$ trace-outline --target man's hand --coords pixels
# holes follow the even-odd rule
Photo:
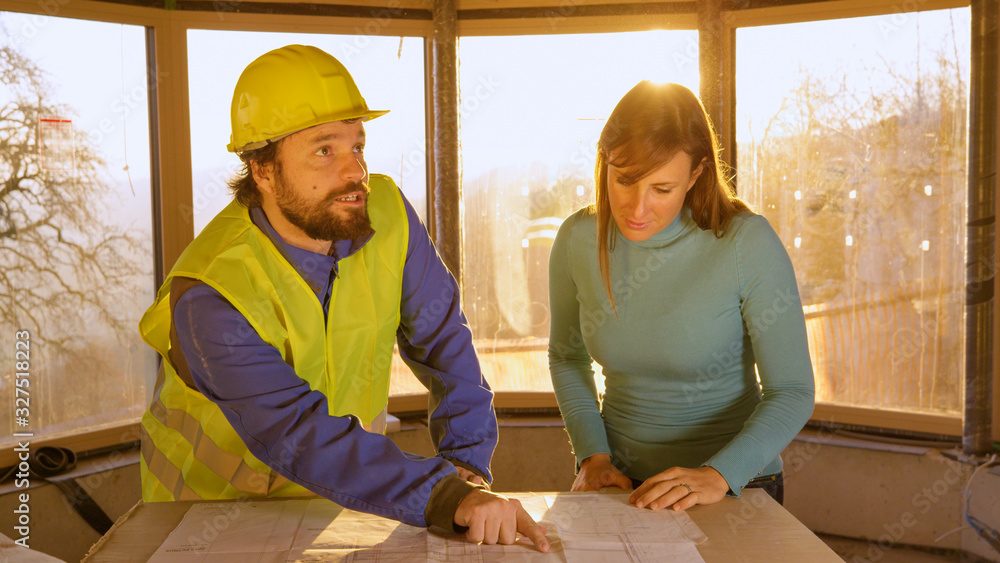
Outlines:
[[[710,504],[720,501],[729,490],[729,485],[720,473],[712,467],[706,466],[695,469],[673,467],[649,478],[629,496],[629,502],[640,508],[647,507],[655,511],[670,505],[674,510],[685,510],[696,504]]]
[[[610,455],[606,454],[596,454],[581,461],[580,469],[570,491],[595,491],[605,487],[617,487],[627,491],[632,489],[632,480],[620,472],[611,462]]]
[[[489,485],[484,482],[483,478],[479,475],[463,467],[455,465],[459,477],[466,481],[479,485],[483,485],[489,488]]]
[[[512,499],[481,489],[477,489],[468,494],[459,505],[454,518],[456,525],[469,527],[465,537],[472,542],[490,544],[500,543],[509,545],[515,543],[517,533],[521,533],[533,542],[540,552],[549,552],[549,543],[543,531],[523,508],[518,500]]]

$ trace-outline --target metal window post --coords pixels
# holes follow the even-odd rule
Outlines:
[[[963,450],[966,455],[983,455],[992,450],[991,425],[993,388],[993,345],[995,257],[997,116],[998,44],[998,4],[996,0],[973,0],[971,4],[972,20],[968,161],[968,200],[966,270],[966,322],[965,407],[963,437]]]
[[[430,54],[429,61],[432,98],[431,149],[427,154],[433,154],[430,218],[432,236],[443,261],[462,286],[462,249],[463,239],[461,209],[461,186],[459,172],[459,129],[458,116],[459,102],[457,68],[457,11],[454,0],[433,0],[433,33],[430,43]]]
[[[718,130],[723,122],[723,59],[722,55],[723,47],[722,0],[704,0],[698,2],[699,63],[700,77],[700,98],[714,126]]]

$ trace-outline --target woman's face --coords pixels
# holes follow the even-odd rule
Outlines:
[[[607,171],[608,192],[611,214],[624,237],[632,241],[644,241],[661,231],[671,223],[681,210],[686,195],[702,172],[703,164],[691,171],[691,156],[683,151],[678,151],[670,160],[644,177],[633,183],[624,183],[620,181],[628,170],[609,165]],[[614,155],[610,155],[609,161],[614,161]]]

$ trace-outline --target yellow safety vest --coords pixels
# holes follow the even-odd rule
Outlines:
[[[375,234],[359,251],[340,261],[325,323],[322,306],[313,291],[261,230],[252,223],[248,210],[234,201],[215,217],[184,251],[158,292],[157,300],[144,315],[139,326],[142,338],[164,358],[151,405],[143,415],[141,473],[144,502],[160,501],[309,495],[310,491],[283,478],[253,456],[215,403],[182,381],[169,359],[171,318],[170,289],[173,277],[190,278],[210,285],[240,311],[264,341],[274,346],[299,377],[326,396],[331,416],[355,415],[367,426],[386,408],[394,343],[399,322],[402,275],[408,240],[408,224],[403,200],[391,178],[373,174],[368,182],[371,189],[368,208]]]

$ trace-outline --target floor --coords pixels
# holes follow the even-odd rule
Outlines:
[[[961,559],[958,553],[950,553],[944,550],[927,550],[902,546],[895,546],[887,550],[883,550],[873,543],[866,541],[843,537],[818,534],[823,541],[842,558],[849,563],[864,563],[876,561],[880,563],[960,563]]]

